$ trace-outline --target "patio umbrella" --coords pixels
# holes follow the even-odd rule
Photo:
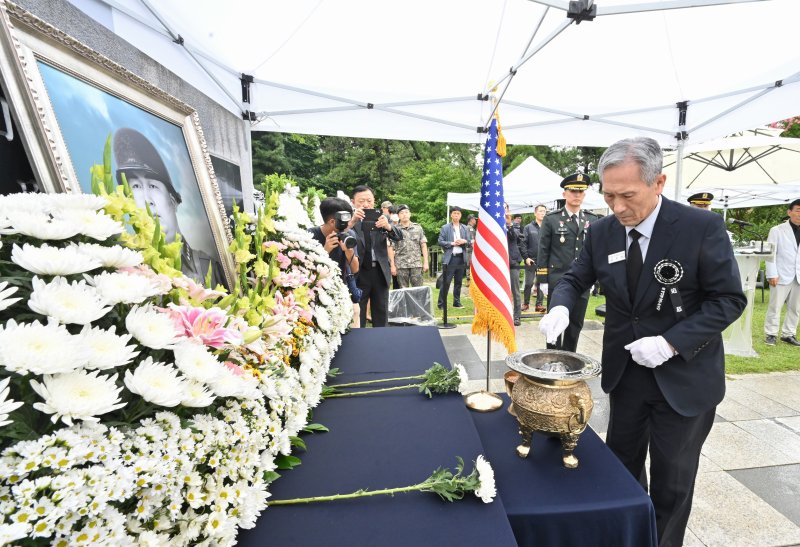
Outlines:
[[[800,180],[800,139],[771,136],[768,130],[751,130],[736,135],[701,143],[685,146],[682,167],[681,195],[687,195],[708,190],[718,199],[727,194],[737,202],[737,193],[751,191],[750,197],[769,199],[768,188]],[[668,186],[674,190],[677,178],[678,152],[671,152],[664,155],[664,171],[667,175]]]

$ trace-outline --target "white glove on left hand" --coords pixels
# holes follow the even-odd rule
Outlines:
[[[674,352],[668,342],[661,336],[653,336],[639,339],[623,347],[629,350],[634,361],[643,366],[650,368],[655,368],[665,362],[673,356]]]

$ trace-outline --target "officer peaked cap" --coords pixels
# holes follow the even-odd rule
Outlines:
[[[130,128],[120,128],[115,133],[113,139],[113,149],[117,167],[116,175],[118,184],[122,184],[122,173],[138,173],[163,183],[178,205],[182,200],[180,195],[174,188],[168,171],[161,157],[155,147],[142,133]]]
[[[690,203],[698,204],[703,205],[710,205],[714,198],[713,194],[706,192],[702,192],[691,195],[687,200]]]
[[[585,191],[588,187],[590,181],[588,175],[580,173],[576,173],[566,177],[561,181],[560,186],[566,190],[576,190]]]

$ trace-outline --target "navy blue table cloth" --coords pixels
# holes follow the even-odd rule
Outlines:
[[[503,410],[485,414],[469,412],[458,395],[426,397],[413,389],[357,398],[329,399],[315,409],[314,420],[331,428],[329,433],[304,436],[309,451],[300,454],[303,463],[270,485],[273,500],[411,485],[425,480],[437,466],[454,468],[456,455],[465,459],[468,472],[478,454],[484,454],[494,468],[499,494],[494,502],[486,505],[473,496],[453,503],[442,502],[435,494],[413,493],[303,505],[268,507],[262,514],[255,529],[240,531],[239,544],[249,546],[485,546],[572,546],[655,547],[655,519],[649,498],[592,430],[584,432],[575,453],[580,459],[579,469],[569,470],[561,466],[560,446],[557,440],[535,435],[532,453],[526,461],[516,456],[515,447],[519,441],[515,419]],[[356,329],[345,336],[333,364],[344,372],[332,384],[418,374],[437,362],[450,366],[437,328],[431,327]]]
[[[330,427],[330,432],[303,436],[309,450],[299,454],[303,464],[285,474],[270,486],[273,500],[351,492],[362,488],[373,489],[406,486],[424,481],[438,467],[455,468],[457,456],[463,457],[469,472],[476,457],[483,452],[478,435],[460,396],[454,395],[428,398],[413,389],[357,398],[329,399],[315,409],[314,421]],[[512,546],[516,543],[501,500],[486,504],[471,494],[465,499],[451,503],[443,501],[435,494],[414,492],[401,494],[312,504],[268,507],[259,518],[256,528],[239,532],[239,544],[249,546],[499,546]],[[433,327],[356,329],[345,336],[333,364],[345,372],[332,383],[341,383],[379,377],[384,378],[421,373],[436,361],[450,366],[437,329]]]
[[[472,416],[485,450],[485,455],[495,468],[497,486],[519,545],[548,547],[561,546],[649,547],[657,545],[655,515],[649,497],[592,429],[587,428],[581,436],[575,454],[579,459],[578,469],[566,469],[561,463],[561,446],[558,439],[534,433],[531,452],[526,459],[520,458],[514,450],[521,440],[515,418],[507,413],[509,398],[504,395],[504,406],[500,411],[489,413],[476,413]]]

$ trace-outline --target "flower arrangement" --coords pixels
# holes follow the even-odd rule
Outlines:
[[[105,164],[94,169],[96,195],[15,195],[0,198],[0,544],[22,541],[33,544],[232,544],[239,527],[251,527],[268,502],[268,485],[281,458],[289,454],[294,437],[306,426],[309,410],[317,404],[331,358],[350,319],[349,295],[326,254],[301,230],[276,218],[276,196],[254,217],[236,212],[236,239],[231,249],[237,262],[237,280],[230,293],[204,287],[180,274],[180,243],[165,244],[157,219],[136,207],[128,187],[111,185],[108,146]]]

